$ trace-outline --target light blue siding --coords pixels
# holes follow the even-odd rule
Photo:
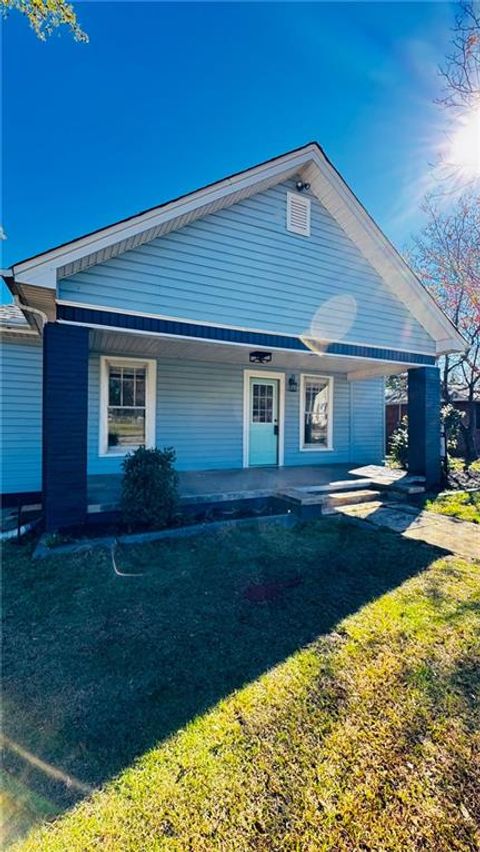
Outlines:
[[[162,360],[157,361],[156,439],[158,447],[173,446],[177,454],[177,469],[188,470],[241,468],[243,464],[243,420],[244,366],[196,361]],[[355,395],[354,403],[359,405],[358,415],[351,410],[353,386],[341,375],[334,375],[333,451],[302,452],[299,448],[300,392],[285,392],[285,465],[307,465],[341,463],[352,461],[381,461],[383,457],[383,429],[384,407],[382,393],[383,381],[367,382],[368,394]],[[99,457],[99,354],[91,354],[89,369],[88,474],[121,472],[121,457]],[[288,382],[289,370],[285,370],[287,388]],[[355,424],[354,439],[352,444],[353,423]],[[274,371],[283,372],[277,365]]]
[[[17,343],[2,340],[0,346],[1,370],[1,438],[2,454],[1,487],[2,493],[41,491],[42,466],[42,348],[40,343],[27,342]]]
[[[157,361],[156,438],[158,447],[173,446],[177,453],[177,468],[183,470],[216,469],[242,467],[243,403],[243,373],[240,367],[232,365],[171,360]],[[99,356],[92,356],[90,361],[89,392],[88,474],[121,471],[121,459],[113,457],[99,457]]]
[[[384,456],[385,437],[384,432],[384,400],[385,388],[384,377],[351,382],[351,404],[352,416],[351,425],[352,429],[351,440],[352,444],[351,451],[352,460],[364,463],[378,463]]]
[[[295,184],[291,181],[258,194],[229,208],[221,210],[156,240],[59,282],[59,297],[74,302],[255,329],[299,335],[307,332],[317,311],[329,328],[333,316],[343,329],[329,337],[352,343],[362,343],[430,353],[435,351],[435,342],[386,285],[324,207],[312,196],[311,234],[309,238],[287,232],[285,222],[286,194]],[[333,308],[328,300],[340,296],[350,297]]]

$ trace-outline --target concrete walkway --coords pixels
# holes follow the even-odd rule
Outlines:
[[[386,527],[408,538],[415,539],[443,549],[451,553],[467,558],[480,560],[480,525],[464,521],[419,509],[407,504],[399,503],[391,503],[387,505],[379,502],[373,502],[362,504],[338,507],[336,513],[353,518],[361,519],[365,521],[382,527]]]

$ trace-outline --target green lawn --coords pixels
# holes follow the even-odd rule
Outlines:
[[[465,459],[458,457],[449,456],[448,462],[450,470],[456,472],[465,471]],[[476,473],[480,473],[480,459],[467,463],[467,471],[469,471],[473,474]]]
[[[454,493],[445,495],[440,495],[432,499],[428,499],[425,503],[424,508],[433,512],[480,524],[480,492],[469,492],[459,491]]]
[[[30,563],[29,547],[7,547],[4,562],[4,731],[7,737],[5,809],[10,836],[84,798],[73,810],[18,844],[23,850],[233,850],[473,850],[479,842],[478,720],[480,596],[479,567],[456,559],[440,559],[437,551],[384,530],[364,530],[333,519],[294,529],[239,530],[211,537],[125,550],[117,555],[122,570],[145,572],[143,577],[115,577],[106,552]],[[102,789],[86,799],[86,788],[100,785]]]

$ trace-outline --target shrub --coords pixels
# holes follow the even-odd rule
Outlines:
[[[173,448],[157,449],[147,449],[141,447],[126,457],[123,463],[123,474],[121,498],[121,508],[123,520],[129,527],[160,528],[166,526],[171,519],[178,501],[177,483],[179,479],[174,468],[175,452]]]
[[[445,432],[448,453],[455,456],[458,452],[458,443],[461,430],[461,426],[465,413],[457,409],[451,404],[445,404],[441,410],[441,417]]]
[[[390,457],[393,462],[405,469],[407,468],[408,454],[408,421],[405,415],[401,420],[397,428],[392,434],[390,444]]]
[[[463,414],[449,404],[442,407],[440,412],[441,422],[445,431],[449,457],[456,452]],[[408,419],[406,414],[401,420],[397,428],[393,433],[390,442],[390,459],[394,464],[406,469],[408,460]]]

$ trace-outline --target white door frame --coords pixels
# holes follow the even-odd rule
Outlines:
[[[271,379],[278,380],[278,459],[277,466],[281,468],[284,464],[285,398],[285,373],[262,370],[244,370],[244,391],[243,414],[243,468],[249,467],[250,409],[250,378]]]

